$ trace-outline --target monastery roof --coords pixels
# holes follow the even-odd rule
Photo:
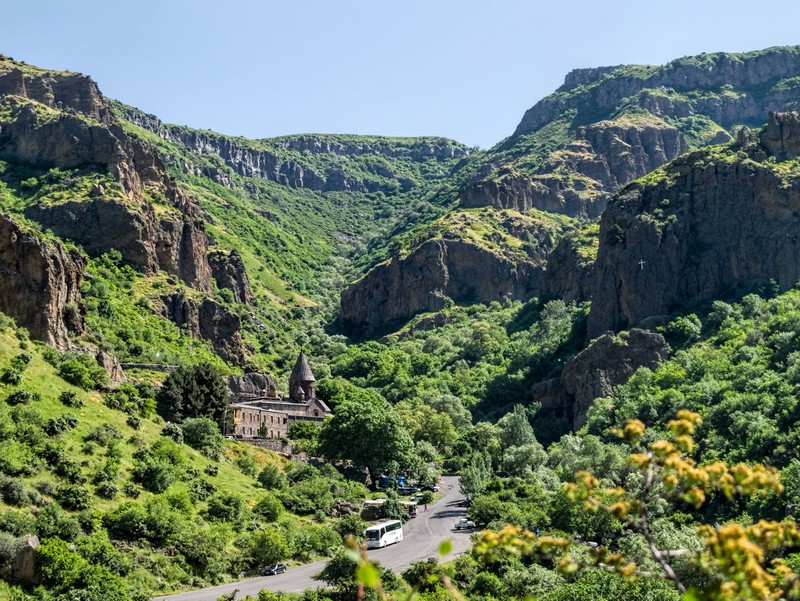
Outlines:
[[[316,382],[316,380],[307,361],[305,354],[301,350],[301,352],[290,375],[290,383],[298,381],[302,382],[307,381]]]

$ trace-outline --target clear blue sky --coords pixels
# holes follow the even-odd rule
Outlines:
[[[743,51],[800,42],[800,2],[781,0],[703,0],[650,3],[644,1],[416,0],[4,0],[1,9],[0,53],[40,66],[78,71],[93,76],[105,94],[174,122],[254,138],[305,132],[448,136],[468,144],[489,147],[512,132],[525,110],[563,83],[563,76],[572,68],[628,63],[662,64],[674,58],[709,51]]]

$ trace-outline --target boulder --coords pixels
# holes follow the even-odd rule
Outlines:
[[[85,265],[83,257],[77,251],[69,251],[57,241],[47,242],[19,224],[9,216],[0,213],[0,311],[14,318],[19,325],[26,328],[34,339],[63,348],[69,347],[69,332],[80,334],[84,328],[83,317],[80,310],[82,276]]]
[[[626,382],[631,375],[640,367],[652,368],[667,358],[668,353],[665,341],[660,334],[636,329],[616,335],[606,333],[594,341],[586,348],[566,363],[560,380],[564,390],[571,398],[573,425],[576,430],[584,425],[587,411],[595,399],[612,395],[615,387]]]

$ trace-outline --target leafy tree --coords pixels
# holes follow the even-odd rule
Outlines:
[[[295,421],[290,426],[288,432],[289,438],[293,440],[314,440],[318,437],[319,430],[318,426],[312,422],[308,421]]]
[[[487,455],[476,453],[470,463],[462,472],[459,481],[460,492],[470,499],[480,494],[485,490],[491,475],[491,464]]]
[[[205,417],[187,418],[181,425],[185,443],[201,452],[205,456],[216,460],[220,457],[224,448],[224,439],[216,423],[209,418]]]
[[[513,411],[505,415],[497,424],[500,429],[500,438],[503,448],[516,447],[537,443],[536,438],[528,417],[529,413],[528,409],[520,405],[515,405]]]
[[[267,493],[257,502],[253,508],[254,513],[269,522],[275,522],[283,511],[284,509],[282,502],[272,493]]]
[[[343,538],[350,536],[357,538],[361,538],[368,525],[358,514],[352,514],[340,520],[336,524],[334,528]]]
[[[281,489],[287,486],[287,478],[276,464],[269,464],[258,474],[258,480],[261,485],[268,490]]]
[[[369,399],[349,400],[340,404],[332,417],[325,422],[319,434],[319,451],[330,459],[351,460],[357,467],[368,467],[373,475],[379,474],[393,460],[404,470],[413,466],[415,462],[414,446],[412,440],[392,406],[380,397]]]
[[[507,448],[503,454],[502,463],[502,469],[512,476],[527,478],[531,478],[536,470],[543,465],[547,459],[547,454],[542,446],[537,442]]]
[[[200,363],[193,365],[180,367],[169,374],[156,396],[156,407],[158,414],[167,421],[181,422],[188,418],[207,417],[221,426],[225,423],[228,408],[227,393],[222,374],[215,366],[209,363]]]
[[[251,567],[263,567],[283,561],[291,555],[291,549],[289,543],[284,535],[281,531],[274,528],[268,528],[266,529],[254,532],[249,542],[248,559]]]

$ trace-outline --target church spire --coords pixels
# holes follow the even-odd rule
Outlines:
[[[290,396],[294,401],[303,402],[315,398],[315,386],[316,380],[313,374],[303,351],[301,351],[298,357],[289,379],[289,384]]]

